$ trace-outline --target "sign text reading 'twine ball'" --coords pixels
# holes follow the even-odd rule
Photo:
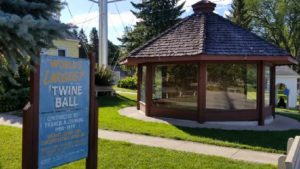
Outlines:
[[[40,63],[40,78],[39,123],[39,131],[38,162],[39,168],[50,168],[81,159],[86,158],[88,151],[89,101],[89,93],[90,71],[89,73],[90,64],[89,60],[73,58],[62,57],[42,56]]]

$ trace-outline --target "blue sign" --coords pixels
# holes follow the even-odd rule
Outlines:
[[[89,104],[90,62],[86,59],[82,59],[62,57],[42,56],[40,62],[40,90],[39,105],[39,130],[38,153],[38,168],[43,169],[51,168],[57,166],[81,159],[86,158],[88,153]]]

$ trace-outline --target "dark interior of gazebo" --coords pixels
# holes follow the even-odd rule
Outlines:
[[[145,112],[147,116],[153,116],[177,118],[193,120],[202,123],[208,121],[258,121],[258,125],[264,125],[266,119],[271,117],[275,118],[275,65],[293,64],[297,63],[296,59],[287,52],[257,36],[257,35],[236,25],[230,21],[214,13],[215,4],[205,0],[193,5],[194,14],[185,18],[180,22],[157,37],[151,40],[131,53],[123,60],[123,64],[138,66],[138,96],[137,109]]]

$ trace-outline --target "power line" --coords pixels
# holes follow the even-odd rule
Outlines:
[[[116,9],[119,16],[124,29],[125,29],[125,25],[122,18],[118,7],[116,3],[114,3]]]
[[[83,42],[80,44],[83,44],[83,47],[86,54],[87,57],[88,55],[87,43],[86,45],[83,40],[84,39],[80,39],[79,37],[80,42]],[[71,18],[73,21],[73,16],[69,6],[66,0],[65,1],[66,5],[70,15],[72,18]],[[93,5],[93,3],[90,8],[90,11],[91,9]],[[82,27],[83,29],[83,26]]]

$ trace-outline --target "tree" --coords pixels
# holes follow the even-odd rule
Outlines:
[[[48,48],[53,47],[53,40],[64,36],[69,26],[65,25],[54,19],[54,14],[59,13],[63,6],[60,0],[22,0],[18,1],[6,0],[2,0],[0,3],[1,8],[0,11],[0,65],[0,77],[6,76],[13,80],[13,76],[18,72],[18,67],[21,65],[29,65],[31,59],[36,62],[39,57],[39,51],[43,48]]]
[[[119,46],[118,46],[114,44],[110,41],[108,41],[108,58],[109,66],[110,64],[113,68],[116,64],[117,66],[119,61],[120,55],[120,51]]]
[[[265,38],[289,52],[295,57],[300,58],[300,6],[298,1],[296,0],[248,0],[247,4],[251,12],[251,16],[253,17],[253,29],[256,33]],[[297,68],[298,72],[300,69]]]
[[[88,57],[87,55],[88,51],[90,48],[89,46],[87,37],[83,29],[82,28],[79,32],[78,37],[80,41],[79,53],[79,57],[83,58],[87,58]]]
[[[96,28],[94,26],[91,31],[89,36],[90,38],[90,50],[96,54],[96,60],[98,63],[98,58],[99,54],[98,56],[99,43],[98,32]]]
[[[116,65],[118,62],[120,54],[119,50],[119,46],[115,45],[110,41],[108,39],[108,64],[112,66]],[[98,32],[96,28],[92,28],[91,32],[90,33],[90,49],[91,51],[96,53],[97,55],[96,59],[98,62],[98,45],[99,43]]]
[[[230,14],[231,15],[227,16],[231,21],[246,29],[250,30],[252,28],[250,27],[251,21],[251,17],[247,8],[246,7],[245,0],[234,0],[232,3],[231,7]]]
[[[130,11],[140,20],[132,29],[128,28],[125,28],[125,33],[123,37],[119,39],[127,51],[128,52],[132,51],[135,48],[141,45],[152,38],[163,32],[178,22],[181,19],[179,18],[184,11],[182,10],[184,3],[177,5],[179,0],[170,0],[166,1],[156,0],[146,0],[139,3],[135,3],[131,2],[132,6],[137,10],[135,11]]]

